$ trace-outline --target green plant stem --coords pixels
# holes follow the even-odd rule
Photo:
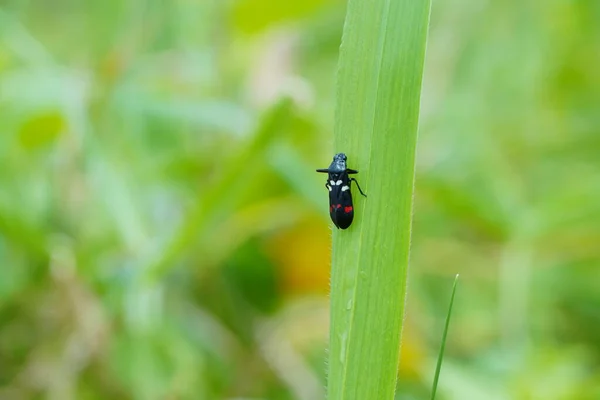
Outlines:
[[[445,325],[442,338],[441,345],[437,361],[433,384],[432,391],[432,395],[431,399],[434,400],[437,391],[437,387],[443,359],[447,337],[448,330],[456,291],[459,275],[457,274],[454,281],[452,292],[449,305],[448,312],[446,318]]]
[[[346,399],[373,400],[391,399],[394,395],[400,351],[400,340],[404,311],[410,239],[416,141],[422,76],[430,7],[430,0],[349,0],[339,62],[334,142],[336,152],[348,153],[348,167],[360,170],[357,179],[369,197],[355,196],[355,221],[348,230],[333,232],[330,353],[328,392],[329,399]]]

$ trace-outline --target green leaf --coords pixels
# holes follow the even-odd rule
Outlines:
[[[291,100],[284,98],[272,106],[265,114],[250,141],[236,156],[223,167],[222,179],[213,186],[199,199],[182,224],[174,234],[171,240],[156,258],[152,258],[147,268],[145,279],[149,282],[155,282],[167,273],[185,250],[193,243],[195,239],[211,229],[230,214],[244,189],[253,184],[252,180],[248,178],[249,172],[258,164],[258,160],[263,157],[289,120],[293,107]]]
[[[22,146],[29,150],[36,149],[54,142],[65,128],[66,123],[63,117],[59,112],[53,111],[48,111],[32,116],[25,121],[19,129],[19,139]]]
[[[237,0],[232,8],[232,15],[235,27],[246,33],[256,33],[274,24],[302,18],[314,12],[324,5],[326,1],[320,0],[286,1],[270,0]]]
[[[409,253],[416,145],[420,95],[430,7],[430,0],[349,0],[339,62],[334,144],[336,152],[346,152],[350,167],[361,172],[356,176],[369,198],[356,197],[355,221],[348,230],[333,232],[330,350],[328,395],[330,399],[391,399],[394,395],[400,351],[400,340],[404,311]]]
[[[438,357],[434,378],[432,390],[432,395],[431,399],[435,400],[435,397],[441,369],[447,336],[453,306],[459,275],[457,274],[455,278],[452,291],[444,329],[442,339],[440,350]]]

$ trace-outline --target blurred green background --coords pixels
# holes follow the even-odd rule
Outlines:
[[[252,0],[42,1],[8,0],[0,2],[0,399],[318,399],[324,397],[327,346],[330,231],[323,178],[313,171],[330,163],[337,55],[344,19],[344,0]],[[600,399],[600,2],[553,0],[498,1],[434,0],[422,100],[407,319],[403,342],[397,399],[428,399],[453,276],[461,273],[438,394],[438,399]]]

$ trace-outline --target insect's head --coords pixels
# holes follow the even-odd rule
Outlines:
[[[347,158],[345,154],[343,153],[338,153],[334,155],[333,160],[329,168],[329,170],[334,171],[339,171],[341,172],[346,170],[347,169],[346,164]]]

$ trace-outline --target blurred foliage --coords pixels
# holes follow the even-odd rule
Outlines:
[[[321,179],[313,170],[331,158],[335,68],[345,6],[341,0],[319,0],[285,3],[272,0],[50,2],[9,0],[0,5],[0,399],[102,399],[316,399],[324,396],[327,329],[329,244],[326,198]],[[453,277],[459,271],[462,281],[455,304],[438,394],[439,399],[600,399],[600,251],[600,163],[600,74],[600,3],[594,0],[496,1],[474,3],[460,0],[434,2],[423,93],[408,319],[403,341],[398,399],[427,398]]]

